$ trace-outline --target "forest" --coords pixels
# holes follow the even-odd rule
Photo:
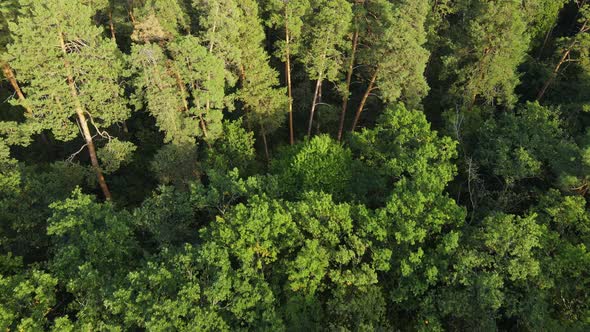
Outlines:
[[[590,1],[586,0],[0,0],[0,267],[0,331],[590,331]]]

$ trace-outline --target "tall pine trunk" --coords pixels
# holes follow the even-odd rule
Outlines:
[[[109,21],[109,26],[111,34],[111,37],[112,41],[116,43],[116,32],[114,24],[112,12],[112,8],[110,8],[108,13]]]
[[[360,116],[364,109],[367,100],[374,87],[378,72],[378,69],[376,68],[372,76],[368,87],[362,99],[358,109],[357,111],[352,125],[351,132],[355,132]]]
[[[352,50],[351,57],[348,69],[343,101],[342,109],[340,117],[339,127],[337,139],[341,141],[344,125],[345,118],[347,110],[350,92],[350,87],[352,79],[352,76],[354,68],[355,57],[358,44],[359,31],[356,28],[353,38]]]
[[[70,92],[75,104],[75,110],[79,120],[80,126],[82,130],[93,168],[96,174],[99,185],[106,200],[111,200],[112,197],[109,189],[99,164],[93,139],[90,131],[82,104],[79,97],[71,71],[69,63],[66,58],[67,54],[63,33],[60,33],[60,44],[64,57],[64,66],[67,72],[67,81],[70,91]]]
[[[26,104],[25,100],[26,100],[24,95],[16,79],[13,71],[9,64],[6,62],[2,62],[2,67],[3,73],[6,78],[9,82],[15,91],[19,100],[27,113],[28,114],[32,116],[33,114],[32,110]]]
[[[314,95],[312,106],[310,113],[310,116],[308,126],[308,130],[307,134],[308,138],[311,137],[311,133],[312,129],[314,116],[317,104],[320,89],[322,81],[322,76],[320,75],[317,80]]]
[[[289,140],[291,145],[295,144],[294,143],[294,135],[293,112],[293,106],[292,83],[291,75],[290,44],[290,35],[287,23],[285,23],[286,35],[286,59],[285,70],[287,82],[288,98],[289,99],[288,103],[289,125]],[[287,18],[285,21],[287,22]]]
[[[264,148],[266,160],[268,163],[270,160],[270,155],[268,145],[266,132],[264,127],[262,123],[260,125],[261,130],[261,134],[263,141]]]

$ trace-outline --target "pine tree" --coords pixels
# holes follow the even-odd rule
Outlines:
[[[8,61],[6,59],[6,54],[7,50],[6,47],[11,41],[9,25],[9,21],[14,20],[16,17],[18,11],[19,5],[17,0],[7,0],[0,3],[0,64],[3,74],[8,81],[15,92],[21,105],[24,107],[28,116],[32,116],[33,114],[31,107],[26,105],[26,100],[17,80],[14,72]]]
[[[190,114],[198,117],[201,125],[202,135],[210,143],[221,135],[222,127],[221,121],[223,116],[222,112],[226,104],[224,64],[222,60],[211,54],[204,46],[200,45],[198,39],[192,36],[179,38],[171,43],[168,48],[173,59],[169,70],[173,72],[182,94],[182,98],[186,100],[185,94],[189,94],[192,107],[187,110],[187,103],[184,104],[185,110]]]
[[[586,63],[587,69],[590,70],[590,65],[588,64],[590,57],[590,34],[587,32],[590,32],[590,3],[580,6],[577,32],[573,36],[564,38],[560,42],[561,46],[560,49],[561,53],[559,59],[555,65],[549,76],[541,88],[537,96],[537,100],[541,100],[544,96],[548,89],[558,76],[563,69],[564,64],[579,62],[582,66]]]
[[[179,85],[172,75],[168,71],[168,60],[162,48],[156,44],[149,43],[144,45],[133,45],[131,61],[137,75],[134,81],[135,93],[137,103],[136,107],[141,107],[144,103],[147,110],[156,120],[156,125],[165,133],[164,142],[171,142],[178,144],[191,142],[198,133],[198,123],[196,119],[185,117],[183,111],[187,115],[189,111],[186,96],[182,96]]]
[[[209,0],[193,0],[193,8],[198,19],[198,31],[196,34],[211,53],[224,60],[227,70],[234,78],[234,83],[237,71],[241,52],[236,46],[238,44],[240,36],[240,31],[238,26],[241,19],[242,12],[236,0],[219,0],[215,1]]]
[[[294,145],[293,108],[292,77],[291,73],[292,69],[292,57],[296,56],[300,53],[302,35],[304,24],[304,18],[308,13],[311,7],[309,0],[268,0],[266,3],[266,8],[270,13],[269,25],[282,32],[283,37],[276,42],[277,55],[285,64],[285,73],[289,102],[288,108],[289,118],[289,143]]]
[[[308,27],[305,34],[305,46],[306,50],[303,56],[302,60],[305,66],[309,77],[316,82],[314,94],[310,113],[307,133],[308,137],[311,136],[314,114],[319,101],[323,81],[326,80],[333,82],[337,79],[343,60],[343,51],[348,46],[346,42],[346,36],[349,32],[352,21],[352,11],[351,4],[345,0],[319,0],[313,2],[312,6],[313,12],[307,19],[307,23]]]
[[[356,112],[351,131],[355,130],[368,98],[372,94],[377,90],[382,100],[387,103],[394,102],[401,99],[412,108],[417,107],[421,100],[429,92],[424,73],[429,56],[428,52],[424,47],[426,40],[425,23],[429,7],[427,0],[413,1],[402,0],[392,3],[385,0],[366,1],[362,14],[359,38],[363,46],[358,52],[358,61],[366,66],[370,78],[369,83]]]
[[[255,123],[260,129],[260,133],[262,137],[267,160],[270,160],[267,138],[267,134],[272,133],[282,124],[285,108],[288,102],[283,89],[279,87],[278,73],[269,65],[269,56],[263,48],[265,38],[263,26],[258,13],[258,4],[253,0],[243,0],[239,2],[239,7],[242,11],[241,19],[238,23],[238,29],[240,33],[237,46],[240,52],[239,73],[241,87],[237,97],[243,102],[246,109],[246,121]]]
[[[133,18],[133,22],[134,29],[132,39],[136,41],[147,42],[155,42],[168,41],[184,32],[190,32],[190,20],[188,16],[183,2],[178,0],[131,0]]]
[[[461,10],[461,21],[456,23],[457,31],[454,31],[458,37],[454,42],[453,54],[444,59],[446,70],[445,76],[452,79],[453,83],[450,92],[456,102],[470,110],[480,100],[489,104],[500,104],[511,108],[517,100],[514,90],[519,82],[519,74],[516,69],[523,61],[529,46],[529,36],[527,32],[520,1],[515,0],[501,1],[476,0],[462,2],[459,6]]]
[[[110,199],[111,195],[98,161],[94,140],[96,136],[111,138],[104,129],[118,122],[124,121],[130,114],[122,98],[123,90],[120,84],[121,75],[126,73],[124,56],[117,50],[116,45],[102,37],[102,29],[93,25],[91,19],[93,12],[91,8],[82,4],[65,0],[53,0],[41,2],[30,0],[21,1],[22,8],[18,23],[10,25],[14,42],[9,47],[9,54],[14,67],[19,73],[21,81],[28,83],[24,89],[28,94],[27,101],[36,111],[35,120],[40,122],[46,128],[51,129],[57,138],[63,140],[70,140],[78,136],[78,128],[83,135],[98,182],[106,199]],[[22,53],[30,56],[23,57]],[[73,116],[77,122],[72,121]]]

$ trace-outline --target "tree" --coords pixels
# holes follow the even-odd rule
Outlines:
[[[222,0],[218,1],[200,0],[192,0],[195,15],[199,17],[196,35],[211,54],[216,56],[224,61],[228,83],[228,88],[235,85],[238,77],[241,52],[237,46],[239,42],[240,35],[240,31],[238,26],[241,19],[242,12],[235,0]]]
[[[170,329],[179,330],[196,329],[204,331],[231,331],[230,327],[225,318],[215,304],[213,297],[209,303],[209,296],[215,296],[202,287],[206,285],[204,274],[204,269],[198,248],[188,245],[178,249],[165,249],[156,256],[150,259],[138,269],[129,273],[124,284],[115,292],[113,298],[107,301],[108,306],[113,313],[123,317],[122,328],[133,329],[166,330]]]
[[[343,147],[326,135],[321,135],[287,149],[271,163],[271,171],[278,175],[286,197],[291,198],[301,197],[306,191],[322,191],[333,195],[335,199],[340,200],[351,196],[351,190],[353,181],[354,163],[350,149]]]
[[[91,24],[92,9],[79,3],[71,3],[64,0],[55,0],[42,2],[28,1],[21,2],[22,8],[18,23],[10,25],[14,41],[9,47],[10,61],[18,72],[23,82],[28,82],[24,90],[28,93],[27,104],[37,110],[34,119],[53,131],[54,135],[60,140],[70,140],[78,136],[78,126],[69,119],[72,115],[76,117],[88,150],[92,165],[104,196],[108,201],[111,195],[98,160],[94,140],[96,136],[111,138],[104,129],[118,122],[124,121],[130,114],[122,98],[123,90],[119,82],[126,71],[124,57],[117,49],[115,44],[102,38],[102,29]],[[36,55],[22,58],[22,54]],[[95,130],[96,134],[92,134],[91,127]]]
[[[364,7],[364,13],[360,23],[361,29],[359,37],[362,47],[359,48],[358,61],[369,69],[366,70],[370,77],[368,86],[362,98],[354,118],[351,131],[355,130],[368,98],[375,90],[379,90],[382,99],[385,103],[389,103],[401,100],[413,108],[419,105],[420,101],[427,93],[429,89],[424,76],[429,54],[424,47],[426,40],[425,24],[428,10],[428,1],[400,1],[393,3],[386,1],[366,1]]]
[[[268,24],[273,27],[283,32],[284,38],[279,39],[276,43],[276,53],[278,58],[285,62],[285,72],[289,102],[288,106],[289,120],[289,141],[292,146],[294,143],[293,108],[292,77],[291,73],[292,67],[292,57],[298,55],[301,47],[304,23],[304,19],[309,13],[311,6],[308,0],[299,1],[287,0],[289,1],[275,0],[268,0],[266,3],[267,9],[270,13]]]
[[[267,133],[272,133],[282,124],[285,107],[288,101],[282,88],[279,88],[278,73],[269,65],[269,57],[263,47],[265,37],[262,23],[258,14],[258,5],[256,1],[250,0],[239,1],[239,7],[242,12],[238,27],[240,33],[237,46],[240,51],[239,73],[241,88],[237,96],[244,104],[247,111],[246,115],[246,121],[255,123],[259,126],[265,150],[266,159],[270,160],[267,138]]]
[[[352,20],[352,12],[351,5],[348,1],[342,0],[323,0],[319,1],[315,1],[312,6],[313,13],[308,21],[309,27],[305,35],[305,43],[306,51],[303,55],[302,59],[309,77],[316,81],[314,94],[309,118],[307,135],[310,137],[316,108],[319,102],[320,91],[324,80],[335,81],[340,70],[343,59],[343,51],[346,47],[346,41],[345,37],[348,33]]]
[[[479,0],[460,2],[461,18],[469,24],[457,24],[457,38],[454,42],[453,53],[445,58],[445,76],[450,78],[453,83],[450,91],[454,98],[460,106],[465,106],[467,110],[471,110],[479,99],[488,104],[498,104],[511,108],[516,101],[514,90],[519,82],[519,76],[517,68],[523,61],[529,45],[529,36],[526,31],[526,27],[519,1],[493,1]]]
[[[0,4],[0,65],[2,66],[2,70],[5,77],[9,82],[17,95],[19,101],[29,116],[34,115],[31,107],[26,105],[26,100],[24,95],[17,80],[14,72],[11,66],[5,59],[7,50],[6,47],[11,41],[9,25],[9,21],[14,20],[17,14],[19,6],[17,0],[9,0]]]
[[[419,312],[415,322],[430,315],[429,300],[439,283],[445,280],[452,267],[449,260],[458,250],[461,233],[460,228],[464,224],[465,212],[454,200],[443,192],[456,173],[456,166],[451,162],[456,156],[456,143],[447,137],[440,137],[432,130],[423,113],[407,110],[403,105],[386,109],[374,129],[366,129],[352,137],[353,150],[366,166],[365,173],[379,176],[376,182],[383,185],[374,188],[377,192],[373,205],[377,206],[376,216],[385,227],[388,235],[388,243],[395,245],[390,262],[391,268],[387,275],[388,298],[395,303],[402,317],[408,317],[408,312],[415,311]]]
[[[539,223],[548,230],[542,236],[543,250],[536,251],[544,273],[543,278],[548,286],[548,303],[550,303],[548,316],[557,321],[555,326],[566,326],[572,329],[586,329],[590,323],[590,310],[588,304],[588,295],[585,290],[590,282],[586,270],[590,263],[590,254],[587,249],[590,242],[590,221],[586,202],[583,197],[577,196],[564,195],[555,190],[549,190],[540,200],[538,205],[532,209],[539,214]]]
[[[590,4],[583,5],[583,1],[580,10],[580,17],[578,21],[579,28],[577,32],[574,36],[563,38],[560,42],[560,49],[561,55],[554,68],[537,95],[537,100],[540,101],[544,96],[548,89],[560,73],[564,64],[579,62],[588,62],[588,58],[590,45],[590,38],[588,33],[590,30]]]
[[[63,283],[69,293],[73,294],[79,301],[71,303],[71,309],[77,310],[77,319],[79,324],[89,324],[96,327],[115,323],[108,316],[108,312],[103,299],[108,298],[129,269],[132,258],[139,254],[137,244],[132,235],[132,219],[130,213],[126,211],[116,211],[110,202],[99,204],[90,196],[82,194],[77,188],[72,194],[71,198],[53,203],[51,207],[53,214],[49,220],[47,232],[52,238],[53,247],[55,251],[50,263],[50,269],[55,277]]]
[[[0,310],[0,327],[7,330],[45,330],[49,328],[50,324],[47,314],[52,311],[57,302],[56,293],[57,279],[44,271],[37,269],[32,269],[22,272],[18,270],[22,268],[22,261],[10,256],[5,256],[0,259],[4,262],[0,268],[0,298],[3,304]]]
[[[537,278],[541,271],[539,262],[534,253],[542,244],[543,229],[536,221],[537,216],[534,214],[523,217],[503,214],[494,214],[485,218],[479,226],[466,232],[466,239],[456,254],[456,259],[448,280],[452,281],[450,285],[441,287],[440,309],[441,318],[449,315],[455,319],[448,319],[453,329],[497,329],[497,322],[502,320],[499,311],[503,308],[507,311],[504,317],[518,319],[519,312],[511,311],[512,306],[522,310],[526,307],[517,304],[521,293],[526,292],[529,285],[533,283],[539,287]]]
[[[177,36],[182,32],[190,32],[190,20],[186,12],[184,2],[175,0],[170,1],[158,0],[130,0],[132,12],[132,21],[134,30],[131,38],[137,41],[150,42],[158,43],[156,42],[167,41]]]

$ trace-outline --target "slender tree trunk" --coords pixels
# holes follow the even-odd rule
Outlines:
[[[322,78],[320,74],[320,77],[317,79],[312,106],[310,113],[310,116],[308,126],[308,130],[307,134],[308,138],[311,137],[312,126],[313,124],[313,120],[317,104],[317,102],[322,81]]]
[[[6,77],[13,88],[14,89],[21,104],[25,109],[26,113],[31,116],[33,115],[31,108],[26,105],[26,100],[24,95],[16,79],[13,71],[9,64],[6,62],[2,62],[2,68],[4,76]]]
[[[251,110],[248,110],[248,107],[244,107],[246,120],[246,124],[248,131],[252,132],[253,130],[251,120],[251,115],[250,117]],[[240,68],[240,78],[243,89],[246,80],[246,76],[245,69],[243,65],[241,65]]]
[[[113,19],[112,13],[112,9],[109,9],[108,15],[109,17],[109,25],[111,33],[111,37],[112,41],[116,43],[116,32]]]
[[[348,69],[345,89],[343,99],[342,111],[341,112],[337,140],[341,141],[344,125],[345,118],[349,99],[350,92],[350,88],[354,66],[356,52],[358,44],[359,31],[357,29],[354,34],[353,41],[351,57]]]
[[[288,107],[289,121],[289,140],[291,145],[295,144],[294,143],[294,136],[293,113],[293,106],[292,83],[291,76],[290,43],[290,33],[287,24],[285,24],[286,34],[286,59],[285,70],[287,82],[288,97],[289,101]]]
[[[537,60],[539,60],[543,54],[544,51],[551,36],[553,32],[555,26],[552,26],[547,32],[544,39],[543,43],[540,48],[538,53]]]
[[[112,197],[99,164],[94,143],[87,121],[83,107],[79,98],[73,77],[71,73],[69,62],[65,58],[67,54],[64,38],[62,33],[60,33],[60,42],[64,58],[64,66],[67,72],[67,81],[70,91],[70,92],[75,104],[75,108],[88,150],[92,165],[96,174],[99,185],[104,195],[106,200],[111,200]]]
[[[265,156],[268,163],[270,161],[270,157],[268,145],[267,140],[266,132],[264,127],[261,122],[261,124],[260,125],[264,148],[265,152]]]
[[[378,72],[378,68],[377,70],[376,68],[372,76],[368,87],[362,99],[358,109],[357,111],[352,125],[351,132],[354,132],[358,123],[360,116],[364,109],[367,100],[374,87]]]

